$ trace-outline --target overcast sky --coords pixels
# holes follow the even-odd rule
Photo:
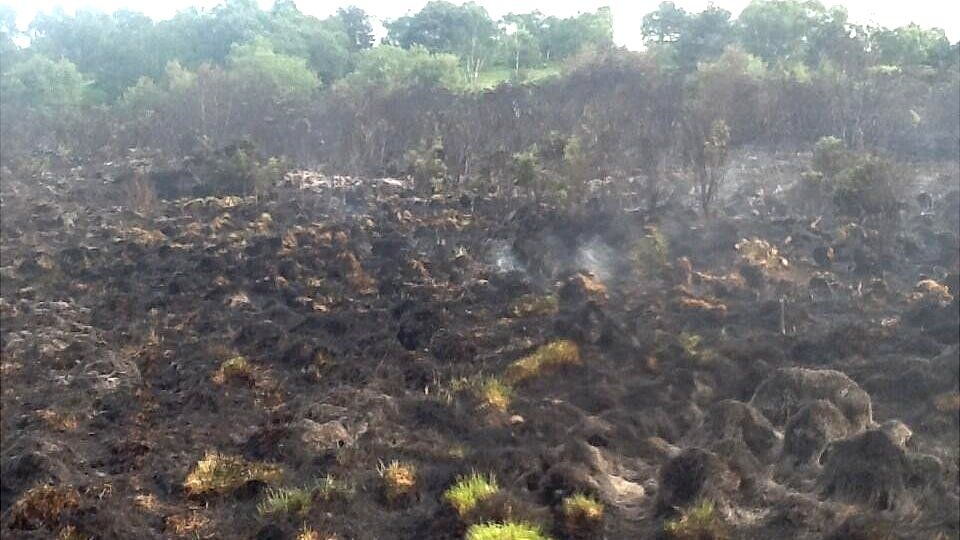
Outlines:
[[[826,5],[840,4],[846,7],[853,22],[869,23],[891,27],[900,26],[913,22],[925,27],[942,27],[952,43],[960,39],[960,2],[948,0],[847,0],[840,2],[821,0]],[[655,9],[661,0],[587,0],[575,1],[553,0],[477,0],[496,18],[509,12],[525,12],[538,10],[550,15],[567,16],[606,5],[611,7],[614,17],[615,41],[635,50],[641,46],[640,23],[643,15]],[[18,23],[24,27],[38,11],[49,11],[60,5],[69,13],[80,7],[90,7],[109,12],[119,9],[129,9],[142,12],[156,19],[168,18],[179,10],[193,6],[208,8],[221,2],[214,0],[166,0],[144,1],[122,0],[0,0],[0,4],[12,6],[18,14]],[[392,19],[420,9],[427,0],[365,0],[319,1],[297,0],[297,5],[302,11],[320,17],[327,16],[343,5],[352,4],[360,7],[378,19]],[[715,4],[730,11],[736,16],[750,0],[716,0]],[[700,11],[707,6],[708,0],[675,0],[676,4],[690,11]],[[272,6],[273,0],[258,0],[263,7]]]

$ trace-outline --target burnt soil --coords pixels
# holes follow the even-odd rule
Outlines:
[[[3,538],[50,538],[69,530],[84,538],[294,538],[302,525],[340,539],[459,538],[465,527],[441,496],[460,473],[494,473],[514,515],[539,521],[554,538],[566,538],[560,502],[575,491],[594,494],[607,510],[597,538],[657,538],[666,520],[701,500],[714,500],[732,538],[958,538],[958,508],[958,180],[956,166],[926,166],[911,189],[929,191],[933,201],[908,199],[894,234],[793,210],[788,173],[784,191],[753,196],[768,171],[747,164],[733,172],[744,180],[709,222],[678,208],[652,218],[623,204],[629,185],[604,185],[589,204],[548,204],[467,187],[452,194],[426,197],[401,182],[321,176],[310,186],[286,184],[260,196],[161,200],[148,212],[131,212],[116,186],[92,166],[30,179],[4,178],[2,193],[2,426],[0,506]],[[256,481],[228,493],[198,497],[185,491],[184,479],[208,450],[281,467],[283,486],[307,486],[328,475],[352,487],[351,494],[315,502],[304,517],[262,516],[256,509],[267,487]],[[469,382],[504,374],[510,364],[558,338],[576,342],[582,361],[517,382],[505,411],[483,403]],[[400,504],[385,501],[378,467],[395,460],[416,465],[416,493]],[[22,500],[40,484],[70,492],[57,511],[26,517]],[[770,260],[748,260],[734,245],[754,237],[779,250]],[[651,243],[652,225],[668,246],[663,260],[635,255],[637,241]],[[252,367],[243,377],[217,379],[221,363],[239,355]],[[541,298],[557,299],[540,310],[526,305]]]

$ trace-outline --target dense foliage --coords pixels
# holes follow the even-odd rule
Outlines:
[[[519,12],[494,21],[481,5],[431,1],[419,12],[387,22],[384,43],[375,45],[370,17],[357,7],[346,7],[325,20],[302,14],[291,0],[281,0],[265,11],[252,0],[229,0],[209,11],[189,10],[161,22],[126,10],[111,14],[82,10],[71,16],[59,11],[38,16],[22,36],[9,9],[0,10],[0,67],[3,161],[38,150],[69,155],[115,154],[135,145],[172,153],[191,151],[202,142],[219,146],[247,138],[268,154],[353,172],[398,172],[410,167],[409,151],[438,144],[447,176],[514,175],[520,155],[522,184],[551,160],[585,178],[640,169],[654,185],[664,175],[664,163],[687,161],[712,179],[703,150],[715,126],[724,124],[730,147],[747,144],[809,145],[823,136],[837,136],[850,149],[881,149],[908,155],[955,155],[960,142],[958,44],[951,45],[941,30],[908,26],[892,29],[851,24],[844,9],[801,0],[754,0],[737,19],[717,6],[692,14],[668,1],[636,23],[649,48],[638,54],[613,47],[611,14],[607,8],[566,18]]]

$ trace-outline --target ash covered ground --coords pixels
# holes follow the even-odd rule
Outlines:
[[[534,524],[552,538],[958,538],[958,522],[958,222],[960,210],[957,163],[916,165],[895,231],[881,230],[821,213],[797,201],[802,158],[764,154],[738,157],[718,214],[706,221],[680,204],[652,216],[632,208],[628,181],[597,182],[585,203],[545,202],[469,187],[427,197],[402,181],[300,174],[256,197],[183,197],[158,200],[148,212],[132,212],[111,177],[117,165],[89,165],[29,179],[5,176],[2,186],[2,395],[0,512],[3,538],[460,538],[473,522],[512,521]],[[470,508],[454,504],[447,490],[471,471],[494,477],[495,489]],[[599,503],[600,513],[571,517],[566,501],[577,494]],[[279,488],[307,493],[305,504],[270,506]]]

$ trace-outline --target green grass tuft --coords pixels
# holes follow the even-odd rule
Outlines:
[[[563,508],[564,524],[568,533],[573,537],[580,537],[589,535],[591,531],[598,529],[603,521],[604,507],[602,503],[590,495],[579,493],[563,500]]]
[[[316,482],[313,491],[317,498],[323,501],[330,501],[336,499],[345,500],[349,500],[354,496],[355,492],[354,486],[347,482],[339,480],[328,474]]]
[[[580,364],[581,360],[578,346],[571,340],[557,340],[540,347],[531,354],[514,362],[508,366],[503,379],[507,384],[516,384],[541,374],[558,368],[562,366]]]
[[[544,534],[539,527],[524,523],[517,523],[510,522],[506,523],[486,523],[473,525],[466,531],[465,540],[549,540],[549,537]]]
[[[455,508],[462,517],[475,508],[480,501],[498,492],[499,488],[493,475],[486,476],[475,472],[467,476],[460,476],[456,483],[444,492],[443,498]]]
[[[689,509],[677,518],[666,522],[663,529],[666,537],[672,540],[725,540],[727,537],[725,524],[716,511],[715,504],[709,501],[705,501]]]
[[[267,492],[266,497],[257,507],[260,515],[280,515],[303,516],[308,513],[312,502],[312,494],[311,490],[300,488],[282,488],[280,489],[272,489]]]

